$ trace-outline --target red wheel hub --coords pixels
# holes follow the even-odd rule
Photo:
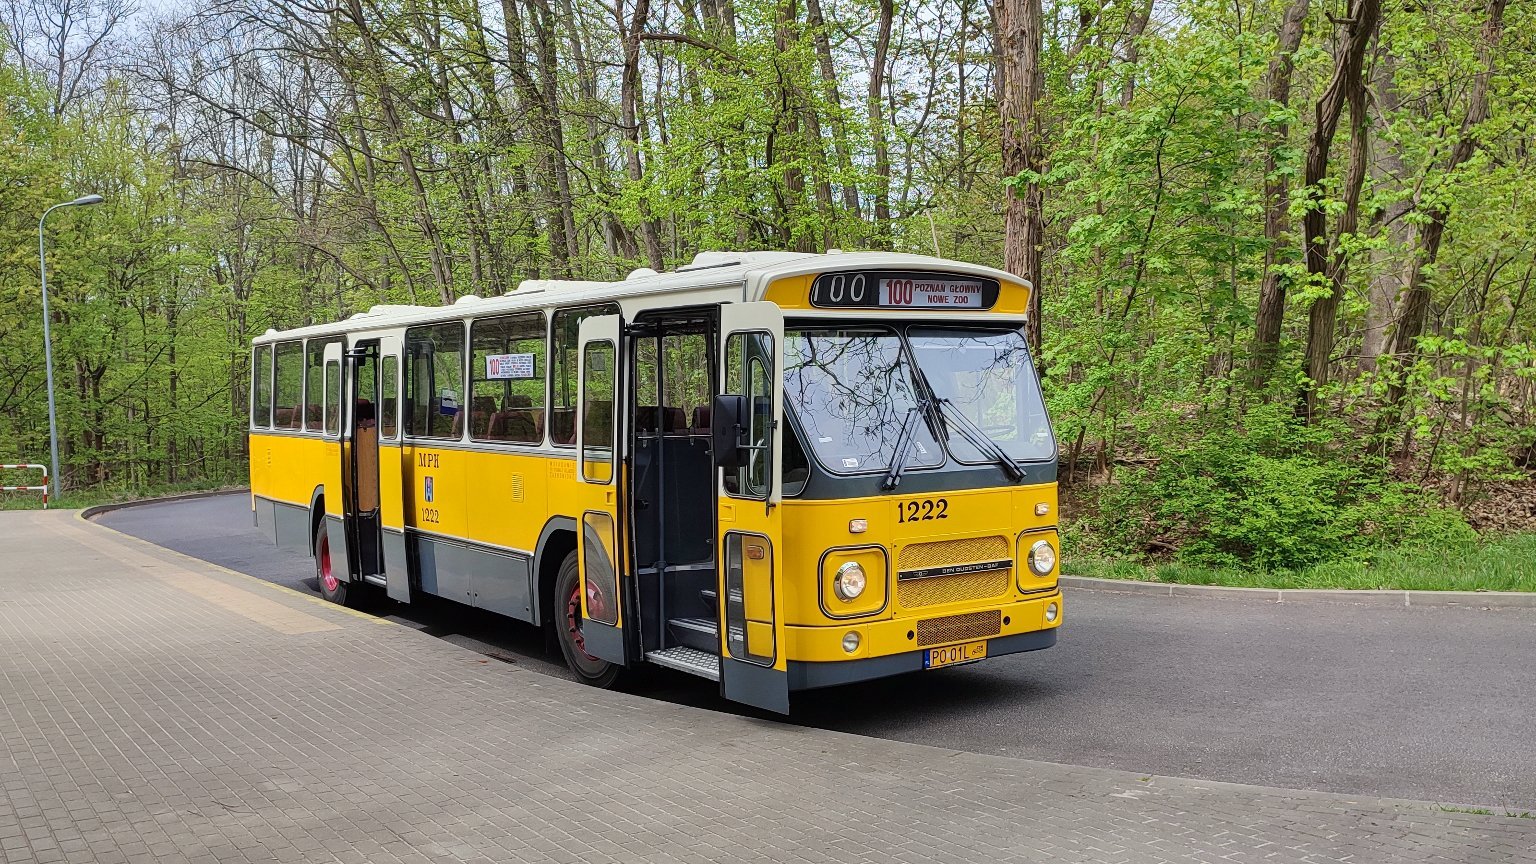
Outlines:
[[[320,580],[326,593],[333,593],[339,588],[339,582],[333,573],[328,538],[322,533],[317,557],[318,561]]]
[[[581,604],[581,579],[573,586],[568,598],[566,619],[568,634],[572,644],[579,653],[588,660],[595,661],[600,659],[586,652],[584,639],[581,628],[583,618]],[[596,615],[603,615],[606,611],[606,603],[601,593],[589,583],[587,587],[587,608]]]

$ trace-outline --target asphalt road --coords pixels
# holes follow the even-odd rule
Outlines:
[[[1536,810],[1536,609],[1397,608],[1150,596],[1073,590],[1060,643],[1049,651],[993,659],[973,666],[796,695],[792,722],[871,736],[1064,763],[1259,785],[1427,800],[1524,812]],[[98,518],[109,526],[186,554],[309,593],[317,593],[309,559],[276,550],[252,527],[247,496],[233,495],[121,509]],[[442,602],[421,606],[382,606],[376,613],[534,671],[570,677],[533,628]],[[663,670],[634,686],[656,698],[744,714],[718,697],[710,683]]]

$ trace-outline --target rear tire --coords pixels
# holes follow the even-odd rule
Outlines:
[[[605,689],[613,687],[624,669],[619,666],[586,653],[581,632],[582,622],[580,599],[581,584],[577,552],[571,551],[562,562],[555,581],[555,587],[551,600],[551,620],[562,653],[568,666],[582,683]]]
[[[317,526],[313,543],[316,577],[320,592],[324,599],[342,606],[348,606],[349,583],[335,573],[332,566],[333,562],[324,517]]]

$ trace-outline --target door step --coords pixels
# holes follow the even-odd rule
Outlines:
[[[683,646],[679,646],[657,651],[648,652],[645,656],[647,661],[662,666],[717,681],[720,677],[720,665],[718,655]]]
[[[719,654],[719,641],[718,626],[716,620],[705,618],[673,618],[668,620],[668,628],[672,641],[682,646],[712,654]]]
[[[364,574],[362,578],[365,581],[371,584],[383,587],[387,587],[387,580],[384,575],[372,574]]]

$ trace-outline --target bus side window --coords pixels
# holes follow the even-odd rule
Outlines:
[[[341,376],[339,363],[332,361],[324,364],[324,380],[325,384],[324,407],[324,415],[325,419],[324,432],[329,435],[338,435],[340,430],[341,406],[340,394]]]
[[[306,343],[305,393],[305,409],[303,427],[306,431],[322,431],[325,407],[324,392],[324,352],[327,345],[339,342],[339,338],[310,339]]]
[[[274,397],[274,429],[297,430],[302,427],[303,379],[303,344],[298,341],[279,343],[275,348]]]
[[[738,469],[726,471],[723,479],[727,493],[743,497],[758,498],[767,496],[771,470],[771,421],[772,389],[775,385],[772,358],[774,349],[771,338],[765,333],[731,333],[726,342],[726,379],[722,384],[722,393],[747,395],[748,429],[746,445],[751,448],[745,465]]]
[[[252,387],[252,427],[259,429],[270,428],[272,411],[271,345],[257,346],[253,354],[252,367],[253,382]]]
[[[464,356],[464,327],[461,321],[409,328],[406,333],[406,434],[423,437],[460,438],[463,430],[461,404],[463,392]]]
[[[398,357],[392,354],[382,357],[380,404],[378,419],[381,438],[393,440],[397,432],[397,407],[398,403],[397,372]]]
[[[591,342],[586,347],[586,361],[585,400],[582,413],[584,451],[581,458],[583,479],[593,482],[610,482],[613,475],[614,422],[613,418],[616,370],[615,348],[611,341]]]
[[[471,395],[469,428],[473,440],[537,444],[543,442],[546,389],[546,329],[543,312],[476,320],[471,326]]]
[[[552,319],[552,338],[550,388],[550,409],[548,423],[551,442],[558,445],[573,446],[576,441],[576,412],[579,324],[583,319],[596,315],[609,315],[620,314],[616,303],[557,310]]]

